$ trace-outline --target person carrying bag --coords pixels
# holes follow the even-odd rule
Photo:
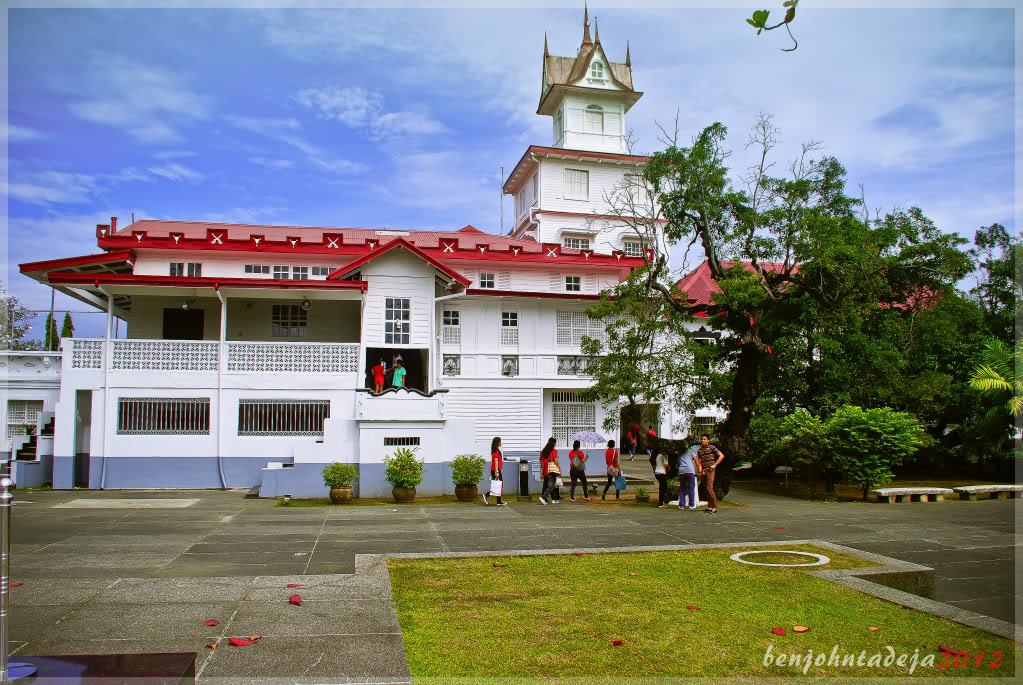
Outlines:
[[[619,488],[618,483],[618,479],[624,480],[619,461],[619,452],[615,448],[615,440],[609,440],[607,444],[607,449],[605,455],[607,466],[607,482],[602,494],[602,500],[606,500],[606,494],[613,483],[615,486],[615,500],[620,499],[620,493],[623,488]]]
[[[559,499],[551,499],[561,472],[557,456],[557,450],[555,449],[556,439],[552,436],[547,442],[540,455],[541,469],[541,474],[544,480],[544,486],[539,501],[541,504],[546,505],[549,500],[552,503],[558,503]]]
[[[502,468],[503,464],[503,454],[500,449],[502,443],[500,437],[494,437],[492,441],[491,450],[492,455],[491,470],[490,495],[496,497],[496,506],[507,506],[502,500],[503,484]],[[483,493],[484,504],[489,504],[487,497],[487,493]]]

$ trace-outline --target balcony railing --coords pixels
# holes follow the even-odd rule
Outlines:
[[[125,371],[215,372],[221,369],[227,373],[251,373],[274,372],[324,374],[354,374],[358,372],[359,343],[208,342],[204,341],[144,340],[113,340],[110,361],[110,370]],[[93,339],[74,339],[70,341],[71,353],[65,363],[69,369],[102,370],[104,357],[104,341]]]

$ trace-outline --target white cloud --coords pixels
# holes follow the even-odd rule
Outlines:
[[[292,168],[294,164],[293,160],[283,159],[273,159],[259,156],[249,157],[249,161],[255,164],[269,168],[281,170]]]
[[[229,115],[224,116],[234,126],[248,131],[267,136],[279,136],[284,131],[295,131],[301,129],[301,124],[295,119],[286,119],[264,118]]]
[[[247,117],[229,115],[224,117],[236,127],[285,143],[305,154],[308,161],[320,169],[335,174],[345,175],[366,171],[365,165],[345,159],[335,159],[324,149],[314,145],[293,131],[301,130],[301,125],[296,119],[282,119]]]
[[[178,142],[183,138],[174,126],[208,119],[210,115],[204,98],[188,89],[183,77],[161,67],[151,66],[105,53],[94,58],[93,83],[88,84],[89,96],[69,106],[71,112],[80,118],[91,122],[123,129],[138,141],[147,144],[161,144]],[[93,93],[102,93],[100,98]]]
[[[173,181],[185,181],[193,183],[198,183],[204,179],[205,175],[198,171],[177,163],[172,162],[159,167],[149,167],[149,172]]]
[[[6,191],[9,196],[24,202],[38,205],[61,204],[79,204],[88,202],[98,189],[96,176],[56,171],[46,171],[28,175],[23,181],[6,184]]]
[[[203,221],[229,223],[244,223],[249,224],[260,223],[261,217],[271,216],[290,211],[287,207],[263,206],[264,207],[240,208],[234,208],[226,211],[218,212],[210,212],[200,216],[199,220]]]
[[[351,127],[360,127],[370,124],[383,109],[383,96],[377,91],[367,91],[361,87],[345,88],[334,86],[328,86],[320,89],[305,89],[294,96],[294,100],[308,109],[317,111],[317,117],[337,120]]]
[[[446,127],[439,122],[431,119],[425,115],[414,112],[393,112],[378,116],[373,121],[371,127],[372,132],[371,139],[376,140],[388,139],[412,136],[428,136],[441,134],[447,131]]]
[[[159,160],[176,159],[198,156],[199,153],[191,150],[165,150],[152,153],[152,157]]]
[[[15,143],[28,142],[43,139],[49,137],[46,133],[33,129],[19,126],[9,123],[6,132],[6,140],[10,143]]]

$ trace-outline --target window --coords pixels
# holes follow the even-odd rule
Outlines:
[[[603,80],[604,76],[604,68],[602,63],[598,61],[594,61],[591,65],[591,71],[590,78],[595,79]]]
[[[491,289],[495,288],[495,273],[479,273],[479,287],[486,289]]]
[[[565,169],[565,199],[589,200],[589,194],[588,171],[572,169]]]
[[[501,372],[503,376],[518,376],[519,372],[519,356],[502,356],[502,368]]]
[[[559,392],[552,393],[552,435],[556,438],[558,447],[566,447],[570,445],[570,436],[580,431],[595,431],[595,404],[582,402],[574,392]]]
[[[34,433],[38,422],[38,413],[43,411],[43,400],[8,400],[7,432],[8,450],[11,446],[11,441],[14,436]]]
[[[210,398],[171,398],[119,397],[117,409],[117,435],[208,435],[210,431]]]
[[[244,272],[248,274],[270,274],[270,269],[269,265],[258,265],[246,264],[244,267]]]
[[[600,360],[596,357],[573,355],[567,356],[559,355],[557,358],[557,375],[586,376],[591,376]]]
[[[173,262],[169,264],[169,275],[173,277],[179,277],[184,276],[184,263],[175,263]]]
[[[292,279],[299,280],[308,280],[309,274],[309,266],[292,266]]]
[[[272,337],[307,337],[307,311],[302,309],[300,305],[274,304],[272,308]]]
[[[602,134],[604,131],[604,114],[602,108],[598,105],[589,105],[585,112],[585,131],[588,133],[595,133]]]
[[[253,399],[239,399],[238,436],[322,436],[324,420],[329,417],[330,400]]]
[[[564,240],[563,245],[565,248],[581,250],[588,250],[590,246],[590,242],[589,238],[567,237]]]
[[[187,273],[188,277],[201,277],[201,263],[187,263]]]
[[[403,446],[407,447],[412,446],[418,446],[422,443],[420,437],[384,437],[384,447],[393,446]]]
[[[592,320],[583,312],[560,311],[556,313],[556,345],[579,347],[583,336],[604,340],[606,333],[606,327],[604,322],[599,320]]]
[[[317,266],[311,267],[311,272],[313,276],[321,276],[325,277],[337,269],[337,267]]]
[[[626,240],[623,243],[623,251],[625,256],[630,257],[641,257],[645,256],[644,246],[642,242]]]
[[[518,345],[519,341],[518,316],[518,312],[508,312],[506,311],[502,313],[502,323],[500,341],[500,345]]]
[[[581,276],[565,276],[565,292],[576,292],[581,291]]]
[[[563,119],[562,110],[559,108],[555,113],[553,119],[553,124],[554,140],[555,144],[559,143],[563,137],[564,130],[563,129]]]
[[[460,376],[460,355],[443,355],[442,366],[442,373],[446,376]]]
[[[286,265],[274,265],[273,268],[273,278],[285,280],[289,278],[290,267]]]
[[[410,344],[410,298],[398,298],[386,297],[385,302],[384,329],[385,344],[396,344],[405,345]]]
[[[460,344],[460,312],[457,310],[444,310],[442,313],[442,340],[443,344],[456,345]]]
[[[697,374],[706,375],[710,373],[710,363],[713,352],[711,346],[715,345],[720,334],[716,332],[707,331],[706,327],[701,326],[699,330],[694,333],[694,341],[698,346],[694,351],[694,369]]]
[[[516,197],[516,216],[523,216],[535,203],[537,195],[536,191],[537,187],[537,174],[534,174],[522,187]]]

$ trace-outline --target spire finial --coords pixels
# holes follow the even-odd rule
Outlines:
[[[630,52],[629,41],[627,41],[627,51],[625,65],[631,67],[631,59]]]
[[[594,21],[594,40],[595,44],[600,44],[599,33],[599,28],[596,15]]]
[[[547,35],[545,31],[544,53],[545,58],[549,57],[549,53]]]
[[[584,1],[584,24],[583,45],[592,45],[589,31],[588,12],[588,6]]]

